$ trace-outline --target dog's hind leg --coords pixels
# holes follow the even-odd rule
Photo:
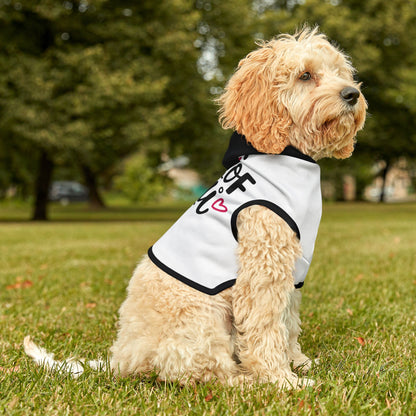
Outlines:
[[[212,381],[219,381],[226,384],[233,384],[232,380],[238,373],[237,363],[232,359],[233,349],[230,334],[224,326],[224,320],[205,310],[201,315],[195,316],[188,322],[184,321],[168,336],[160,342],[153,358],[154,367],[158,370],[159,378],[163,380],[177,380],[182,383],[193,381],[205,382]]]
[[[252,206],[240,212],[237,223],[239,243],[238,252],[240,267],[239,275],[233,289],[233,310],[235,322],[238,357],[242,366],[251,377],[263,382],[275,382],[282,387],[297,387],[313,384],[310,380],[300,379],[291,371],[290,364],[289,330],[285,317],[294,289],[293,271],[295,262],[301,253],[300,244],[295,234],[283,220],[269,209],[259,206]]]
[[[146,257],[136,270],[129,285],[127,298],[120,309],[120,325],[117,339],[112,348],[111,367],[122,376],[129,374],[142,374],[155,370],[161,380],[185,382],[192,380],[206,381],[215,379],[225,383],[237,373],[237,365],[233,359],[233,345],[231,337],[231,302],[229,298],[230,288],[214,297],[204,294],[182,283],[160,270]]]
[[[173,304],[169,305],[170,314],[174,314],[178,318],[160,342],[152,360],[154,366],[158,371],[160,378],[164,380],[177,380],[182,383],[190,381],[198,381],[202,382],[217,381],[226,384],[236,384],[235,379],[239,373],[238,364],[233,360],[234,350],[234,345],[231,333],[232,329],[230,289],[214,296],[208,296],[170,278],[168,284],[176,286],[181,293]]]

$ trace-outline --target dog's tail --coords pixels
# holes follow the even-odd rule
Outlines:
[[[102,360],[96,360],[86,361],[82,359],[69,358],[63,361],[58,361],[54,359],[54,353],[48,353],[45,349],[38,346],[32,341],[31,336],[25,336],[23,343],[25,353],[32,358],[36,364],[44,367],[52,371],[55,371],[61,373],[69,373],[72,377],[77,378],[83,373],[86,366],[99,371],[105,371],[107,367],[106,362]]]

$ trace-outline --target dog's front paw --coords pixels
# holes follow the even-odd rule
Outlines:
[[[316,359],[312,360],[305,355],[304,356],[303,354],[295,358],[293,361],[293,368],[298,371],[304,374],[308,372],[311,368],[317,365],[319,365],[319,359]]]
[[[308,378],[300,378],[299,380],[301,384],[300,387],[302,388],[311,387],[315,385],[315,380]]]
[[[301,377],[293,376],[294,377],[287,378],[282,382],[284,383],[279,383],[283,389],[297,389],[297,390],[305,388],[314,386],[315,382],[313,379]]]

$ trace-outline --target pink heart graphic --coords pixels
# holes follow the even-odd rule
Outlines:
[[[214,202],[211,206],[214,210],[221,212],[227,212],[228,210],[228,209],[224,204],[224,199],[222,198],[220,198]]]

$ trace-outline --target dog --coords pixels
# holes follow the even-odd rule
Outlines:
[[[224,159],[225,173],[152,247],[136,268],[127,290],[127,297],[120,309],[118,335],[111,349],[110,365],[115,374],[122,376],[146,374],[156,370],[160,380],[178,381],[182,383],[215,381],[230,385],[273,383],[283,388],[308,386],[314,382],[297,374],[292,370],[300,366],[306,372],[313,363],[301,350],[298,339],[301,330],[299,312],[302,286],[312,257],[321,214],[320,169],[316,161],[325,157],[348,158],[354,150],[356,133],[364,126],[367,104],[354,77],[355,71],[348,57],[336,47],[316,28],[305,27],[293,35],[284,34],[264,43],[242,59],[218,100],[221,127],[234,130]],[[27,337],[25,341],[26,353],[52,368],[54,360]]]

